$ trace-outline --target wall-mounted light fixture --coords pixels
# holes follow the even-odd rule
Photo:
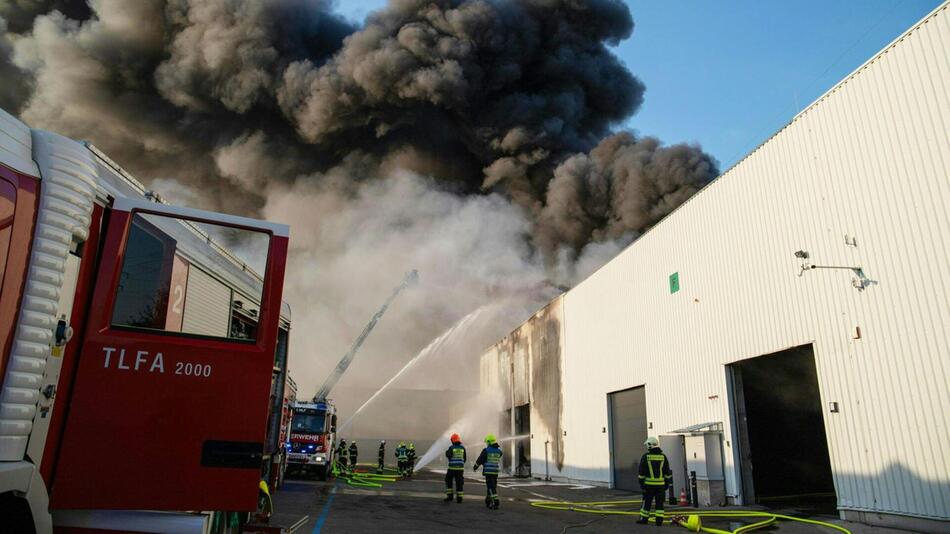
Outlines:
[[[805,271],[822,269],[843,270],[850,270],[856,275],[852,280],[852,286],[861,291],[862,291],[875,282],[868,278],[861,267],[826,265],[819,265],[802,262],[798,276],[802,277]],[[804,260],[811,258],[808,252],[803,250],[799,250],[794,253],[794,257]]]

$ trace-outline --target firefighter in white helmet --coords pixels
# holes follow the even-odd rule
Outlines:
[[[643,444],[648,450],[641,458],[638,466],[639,478],[639,483],[643,493],[640,517],[637,523],[644,524],[649,523],[651,502],[655,500],[656,504],[655,521],[657,526],[662,526],[664,519],[664,496],[668,487],[672,484],[672,473],[668,459],[659,447],[659,443],[657,437],[649,437]]]

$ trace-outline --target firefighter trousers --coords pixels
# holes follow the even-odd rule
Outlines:
[[[486,499],[486,505],[498,507],[499,499],[497,489],[497,484],[498,474],[486,474],[484,476],[487,490]]]
[[[640,516],[641,520],[649,519],[650,515],[651,504],[655,501],[656,509],[656,516],[658,524],[662,524],[665,515],[664,508],[665,486],[651,486],[647,485],[643,490],[642,501],[642,506],[640,512]]]
[[[456,497],[460,497],[464,495],[463,488],[464,483],[463,476],[463,470],[459,469],[449,469],[446,474],[445,478],[446,486],[446,495],[450,498],[453,494],[453,481],[455,486],[454,493]]]

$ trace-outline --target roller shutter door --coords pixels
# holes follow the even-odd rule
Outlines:
[[[610,413],[611,459],[614,487],[619,489],[639,491],[637,466],[640,458],[645,451],[643,444],[648,436],[644,386],[608,394]]]
[[[185,304],[182,325],[182,332],[196,334],[223,337],[229,336],[229,322],[231,307],[231,289],[193,265],[189,271]]]

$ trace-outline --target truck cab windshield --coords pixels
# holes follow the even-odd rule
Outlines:
[[[295,413],[292,422],[292,432],[305,433],[323,433],[325,430],[326,413],[322,411],[308,411]]]

